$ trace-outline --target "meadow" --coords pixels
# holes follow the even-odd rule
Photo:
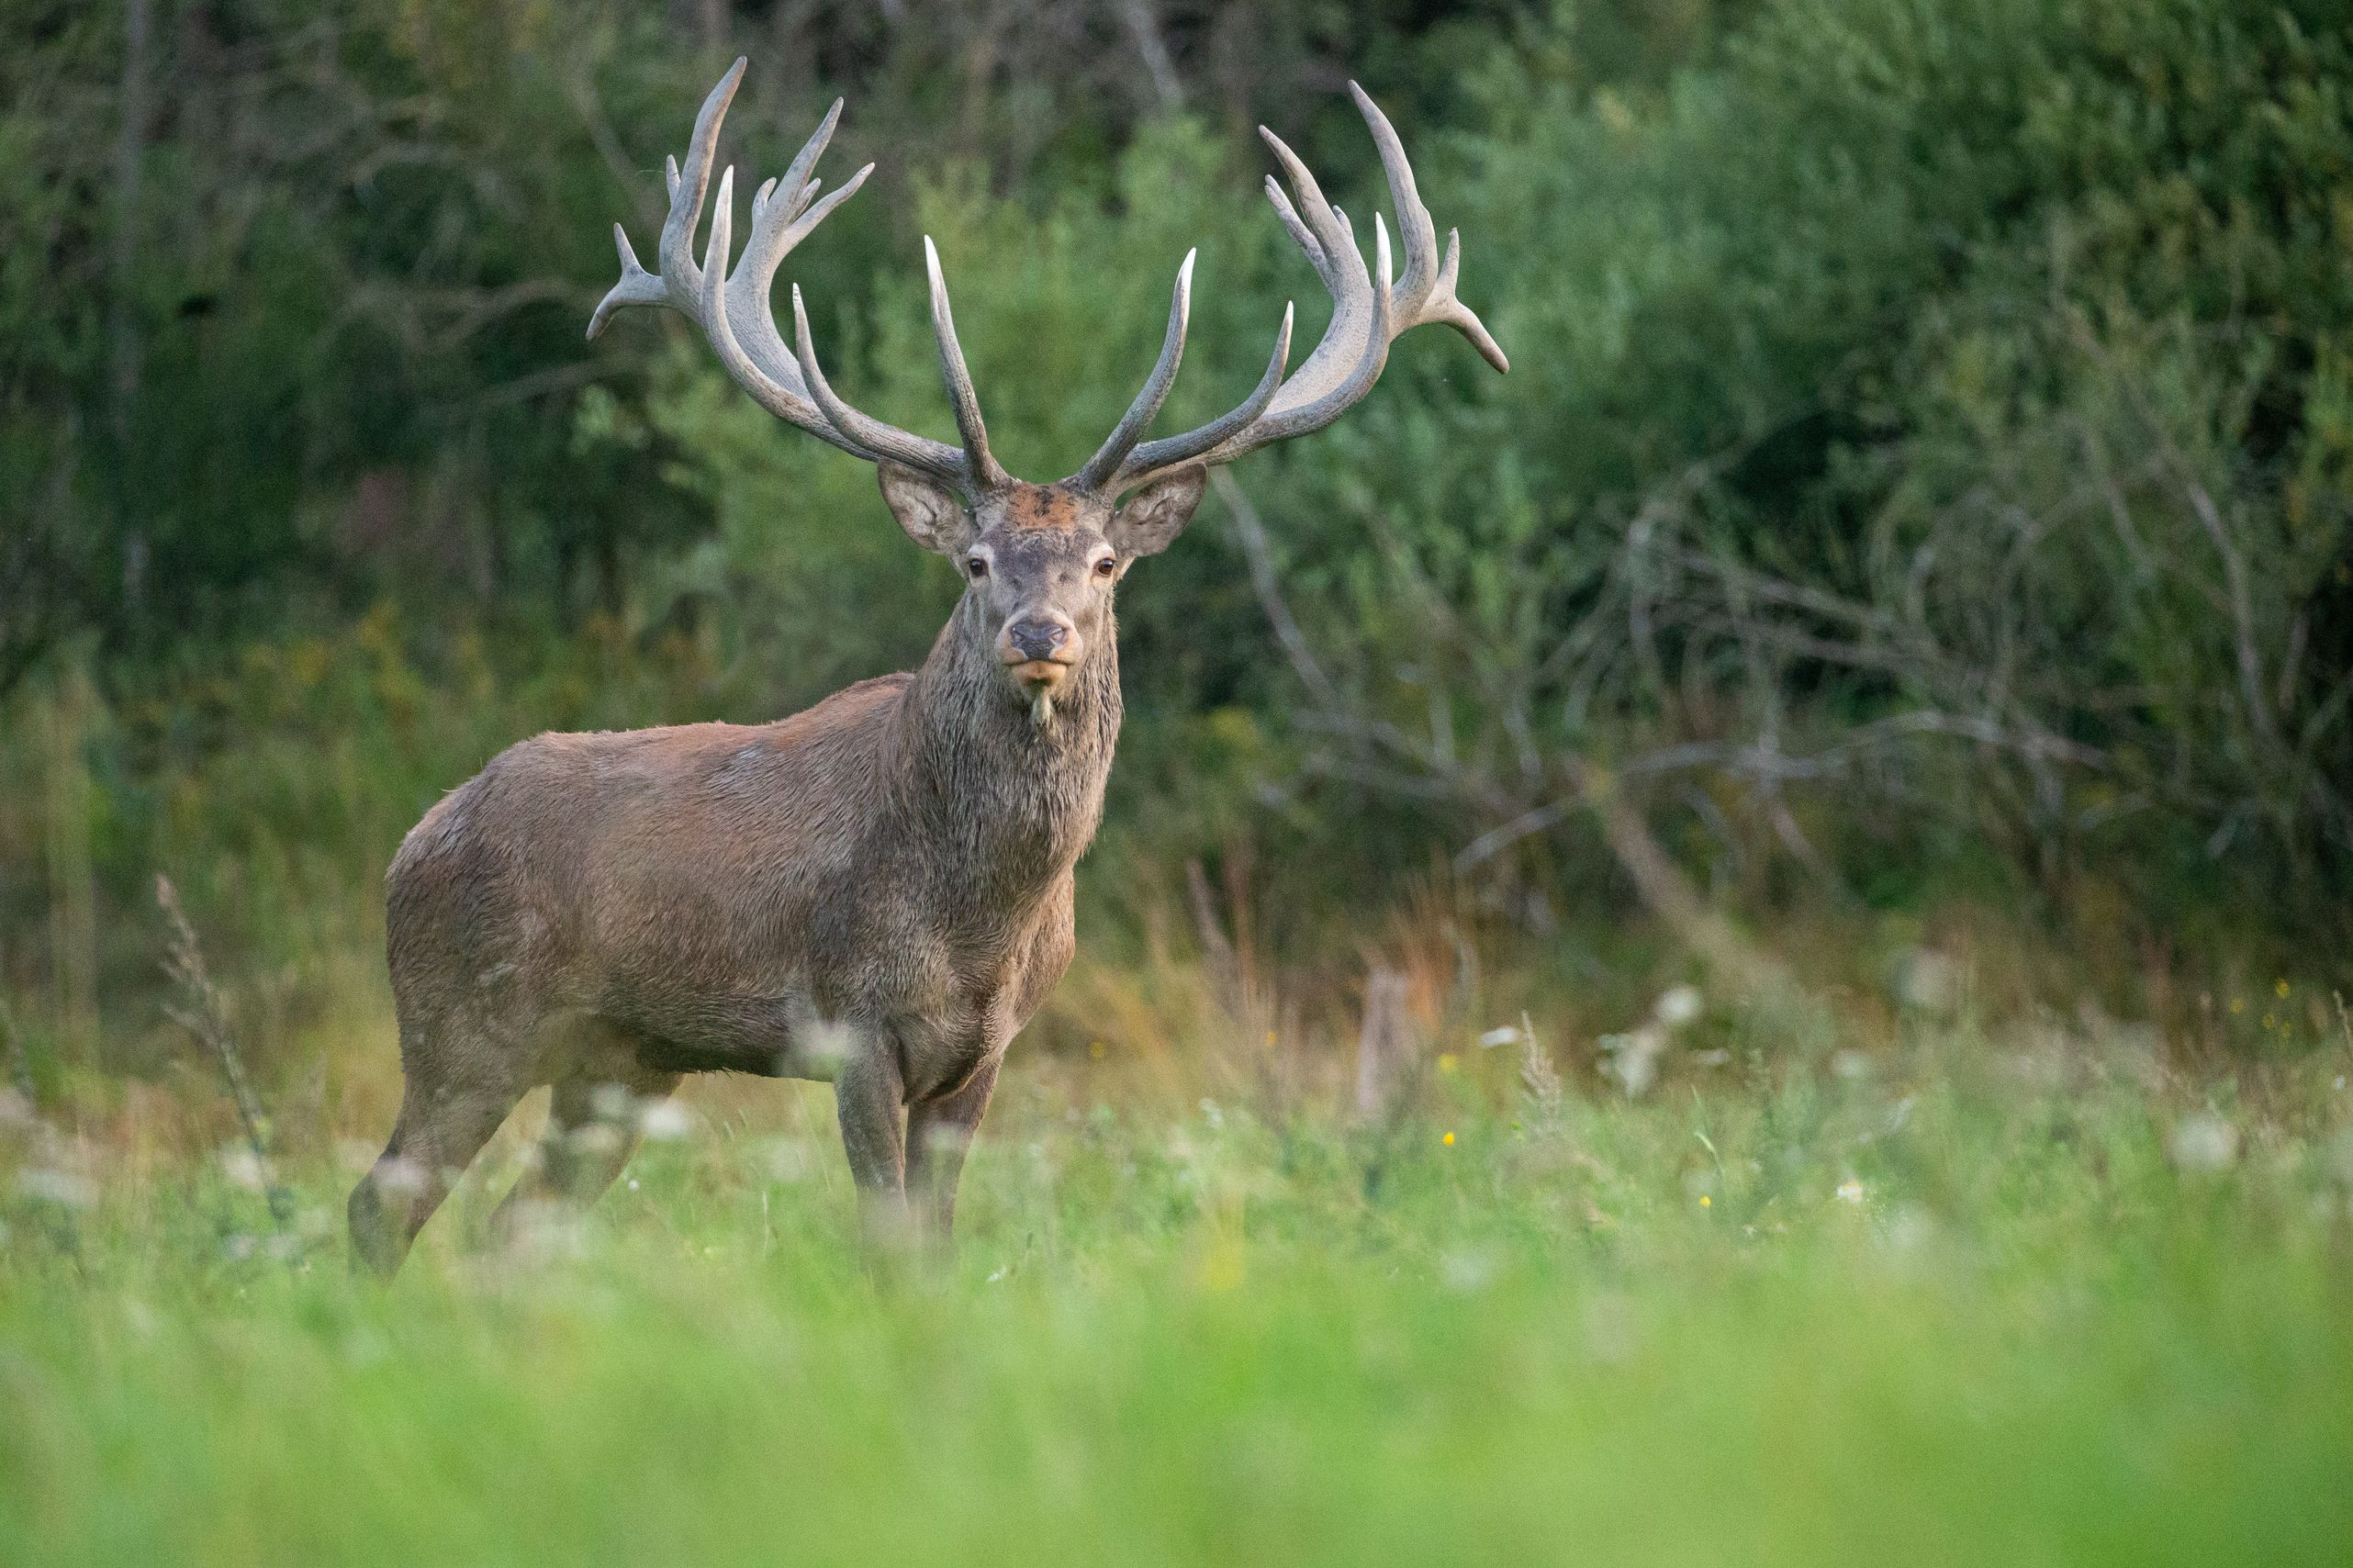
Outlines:
[[[875,1562],[2344,1564],[2353,1555],[2353,41],[2341,0],[897,0],[867,7],[730,0],[28,0],[0,9],[0,1565]],[[1242,396],[1288,299],[1311,342],[1324,292],[1261,198],[1272,127],[1370,233],[1385,188],[1348,81],[1385,106],[1512,373],[1417,332],[1349,420],[1221,472],[1191,532],[1119,589],[1125,722],[1102,834],[1077,871],[1081,959],[1014,1050],[968,1171],[953,1256],[871,1269],[824,1088],[694,1082],[601,1204],[493,1242],[485,1222],[545,1113],[530,1099],[387,1289],[350,1277],[342,1208],[399,1098],[381,890],[400,835],[502,748],[538,732],[770,720],[924,655],[964,581],[900,536],[864,464],[776,425],[678,319],[581,333],[615,275],[614,221],[650,256],[665,160],[735,56],[752,59],[723,151],[749,191],[846,99],[821,177],[876,176],[789,261],[844,394],[906,429],[950,434],[917,259],[936,241],[993,442],[1021,472],[1066,473],[1110,430],[1159,344],[1173,269],[1199,247],[1191,349],[1160,429],[1207,420]]]
[[[868,1270],[824,1089],[711,1080],[693,1088],[600,1206],[490,1246],[482,1219],[527,1146],[527,1107],[389,1290],[347,1274],[339,1221],[361,1128],[265,1173],[214,1104],[137,1094],[69,1134],[10,1099],[0,1132],[0,1559],[21,1563],[969,1562],[2335,1562],[2353,1533],[2353,1044],[2341,1032],[2269,1065],[2186,1072],[2129,1025],[1902,1013],[1876,1036],[1821,1008],[1726,1002],[1687,1026],[1642,1098],[1501,1027],[1436,1051],[1394,1111],[1368,1122],[1340,1109],[1336,1052],[1233,1036],[1175,1055],[1086,1051],[1018,1058],[969,1166],[955,1257],[929,1269]]]

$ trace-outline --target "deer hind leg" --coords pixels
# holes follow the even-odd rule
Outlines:
[[[460,1039],[428,1040],[417,1030],[404,1027],[404,1097],[387,1148],[352,1193],[348,1207],[354,1266],[387,1278],[398,1271],[420,1230],[532,1082],[526,1053],[484,1032]]]
[[[548,1120],[534,1160],[507,1194],[492,1219],[492,1235],[510,1238],[532,1214],[558,1206],[588,1207],[617,1180],[641,1142],[643,1110],[674,1093],[682,1075],[642,1065],[636,1058],[633,1043],[599,1025],[590,1024],[596,1047],[557,1079],[553,1088]]]

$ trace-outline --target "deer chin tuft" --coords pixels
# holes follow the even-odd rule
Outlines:
[[[1042,684],[1033,688],[1030,704],[1030,712],[1034,726],[1042,729],[1050,722],[1053,711],[1053,687]]]

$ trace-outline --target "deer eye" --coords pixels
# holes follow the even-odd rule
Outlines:
[[[968,576],[970,579],[977,582],[985,578],[988,575],[989,567],[986,560],[979,556],[974,556],[968,559],[966,566]]]
[[[1099,577],[1110,578],[1116,571],[1116,558],[1112,556],[1105,556],[1097,561],[1094,567],[1095,574]]]

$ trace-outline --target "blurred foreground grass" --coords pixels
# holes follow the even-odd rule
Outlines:
[[[718,1085],[697,1092],[682,1137],[654,1142],[586,1223],[546,1227],[508,1254],[468,1244],[509,1167],[470,1182],[389,1292],[346,1277],[335,1159],[289,1170],[297,1214],[282,1232],[240,1160],[66,1133],[17,1116],[0,1134],[0,1561],[25,1563],[969,1562],[2343,1562],[2353,1533],[2353,1061],[2340,1046],[2203,1083],[2160,1071],[2126,1039],[2039,1049],[1954,1023],[1916,1028],[1872,1052],[1774,1051],[1767,1024],[1641,1101],[1520,1083],[1515,1047],[1447,1061],[1413,1115],[1373,1128],[1266,1103],[1111,1094],[1089,1063],[1019,1063],[971,1161],[958,1257],[938,1277],[878,1289],[856,1260],[849,1193],[822,1089]]]

